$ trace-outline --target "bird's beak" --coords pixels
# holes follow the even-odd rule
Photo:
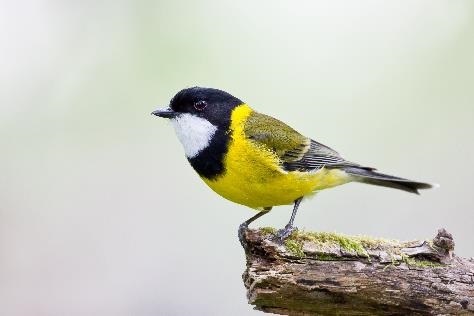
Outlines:
[[[170,119],[175,117],[179,114],[170,108],[169,107],[167,108],[158,108],[150,114],[165,118],[169,118]]]

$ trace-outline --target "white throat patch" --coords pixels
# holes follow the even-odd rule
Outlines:
[[[204,149],[209,146],[211,140],[218,128],[205,119],[186,113],[180,115],[173,119],[170,120],[175,129],[176,134],[183,146],[187,158],[192,158],[199,154]]]

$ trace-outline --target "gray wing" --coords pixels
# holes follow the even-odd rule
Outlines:
[[[321,169],[322,167],[333,168],[341,168],[351,166],[359,166],[359,165],[348,161],[341,157],[339,153],[329,147],[317,142],[313,140],[310,140],[310,144],[305,153],[301,156],[301,152],[295,152],[291,151],[285,154],[285,156],[293,157],[302,157],[298,160],[286,161],[283,164],[284,169],[288,171],[308,171]]]

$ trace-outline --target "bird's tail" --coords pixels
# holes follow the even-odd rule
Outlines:
[[[373,185],[388,187],[398,189],[417,194],[419,194],[418,190],[423,189],[428,189],[438,186],[432,184],[414,181],[402,178],[375,172],[373,168],[357,167],[347,167],[343,169],[347,173],[353,176],[355,181]]]

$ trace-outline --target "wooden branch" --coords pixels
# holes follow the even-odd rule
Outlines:
[[[464,259],[453,255],[454,243],[451,235],[442,228],[433,240],[427,241],[400,242],[362,237],[351,237],[330,233],[313,233],[295,232],[282,244],[277,241],[272,228],[264,228],[256,230],[249,229],[243,232],[243,243],[247,259],[247,267],[243,277],[247,292],[248,301],[258,310],[286,315],[467,315],[474,314],[474,259]]]

